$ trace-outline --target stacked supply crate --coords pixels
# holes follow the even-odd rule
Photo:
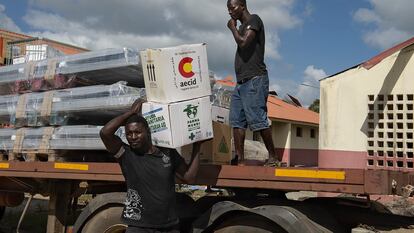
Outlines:
[[[0,124],[5,125],[11,125],[12,127],[0,129],[0,152],[3,159],[16,160],[37,160],[42,158],[46,160],[54,160],[56,156],[64,154],[68,151],[82,151],[87,153],[96,150],[106,150],[99,136],[99,130],[104,124],[114,117],[128,110],[136,99],[145,96],[144,83],[137,50],[131,49],[107,49],[99,51],[84,53],[0,68]],[[124,139],[123,132],[119,130],[119,135]]]
[[[198,141],[209,139],[213,137],[210,100],[211,90],[206,48],[206,44],[194,44],[192,45],[184,45],[176,47],[156,49],[147,49],[141,52],[142,69],[144,74],[145,85],[148,102],[143,105],[143,115],[149,123],[152,133],[153,143],[158,146],[173,148],[177,148]]]

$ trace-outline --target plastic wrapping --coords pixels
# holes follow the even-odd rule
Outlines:
[[[244,147],[245,159],[254,160],[264,161],[268,159],[268,152],[266,148],[264,143],[258,141],[246,140],[245,139]]]
[[[143,87],[144,83],[141,66],[139,65],[138,50],[134,49],[124,48],[122,49],[109,49],[65,56],[21,64],[8,66],[0,68],[0,93],[5,94],[23,93],[33,91],[42,91],[56,89],[61,89],[82,86],[102,84],[111,84],[118,81],[127,81],[130,86]]]
[[[126,86],[124,82],[120,82],[110,85],[99,85],[44,92],[42,93],[30,93],[19,95],[0,96],[0,123],[13,125],[17,127],[26,126],[62,125],[73,124],[90,124],[97,125],[104,124],[109,120],[118,115],[128,110],[135,100],[141,97],[145,97],[145,89]]]
[[[213,106],[216,106],[224,108],[230,109],[231,96],[234,89],[235,88],[230,86],[219,84],[220,83],[215,83],[212,90],[211,101]]]
[[[47,152],[47,150],[105,150],[105,147],[99,136],[99,132],[102,126],[79,125],[81,126],[64,126],[55,128],[51,127],[35,128],[7,129],[0,129],[0,151],[10,151],[18,153],[22,153],[28,151],[40,151]],[[125,129],[121,128],[115,133],[125,142],[126,142],[124,130]]]

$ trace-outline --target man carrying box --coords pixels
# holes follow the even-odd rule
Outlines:
[[[250,14],[247,8],[246,0],[228,0],[227,5],[228,11],[231,17],[227,25],[232,33],[237,45],[237,50],[235,58],[235,67],[237,83],[231,98],[230,111],[230,122],[233,129],[234,140],[236,155],[236,160],[239,159],[239,163],[243,163],[244,157],[244,147],[245,131],[248,125],[252,131],[259,131],[262,137],[269,154],[269,158],[266,165],[271,166],[277,165],[278,163],[272,137],[272,131],[268,124],[267,109],[267,100],[269,89],[269,80],[265,63],[264,62],[265,40],[265,35],[263,22],[258,15]],[[237,19],[242,23],[237,30]]]
[[[179,232],[178,219],[175,209],[175,176],[187,183],[194,182],[198,171],[199,163],[199,153],[201,142],[197,142],[193,144],[193,148],[190,165],[187,165],[184,160],[175,149],[164,149],[153,146],[152,142],[150,129],[146,120],[141,116],[141,110],[143,101],[139,99],[132,105],[131,110],[113,119],[109,122],[101,129],[100,134],[102,140],[107,150],[112,153],[119,163],[127,185],[127,195],[124,209],[122,215],[122,219],[128,226],[126,233],[141,232]],[[123,143],[122,141],[115,133],[121,125],[125,126],[126,137],[128,144]]]

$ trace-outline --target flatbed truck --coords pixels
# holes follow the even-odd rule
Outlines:
[[[414,223],[414,217],[394,215],[382,205],[370,199],[370,195],[411,195],[403,192],[408,187],[414,185],[414,174],[409,172],[378,170],[352,169],[289,168],[277,167],[216,165],[201,165],[195,184],[232,190],[232,195],[222,196],[205,196],[195,201],[188,195],[177,192],[177,211],[180,218],[180,231],[185,232],[349,232],[357,226],[373,226],[381,228],[411,228]],[[120,216],[125,198],[125,184],[119,165],[114,162],[60,162],[56,161],[42,162],[2,161],[0,165],[0,192],[1,206],[12,206],[21,202],[23,193],[40,194],[50,197],[48,211],[47,233],[79,232],[86,233],[113,233],[124,232],[126,227],[120,220]],[[344,197],[317,197],[299,201],[287,200],[285,193],[293,191],[306,191],[351,194]],[[79,206],[77,199],[84,194],[92,194],[92,198],[86,206]]]

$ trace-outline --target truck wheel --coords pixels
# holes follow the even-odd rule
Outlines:
[[[127,227],[126,225],[122,223],[120,218],[123,208],[124,207],[116,206],[114,207],[108,207],[102,210],[95,214],[92,218],[87,221],[82,230],[82,233],[124,233]]]
[[[268,219],[261,216],[255,214],[243,213],[235,213],[230,216],[227,216],[218,226],[214,227],[214,232],[219,233],[229,233],[233,232],[244,233],[271,233],[275,232],[280,233],[287,233],[287,231],[282,228],[278,225]]]

